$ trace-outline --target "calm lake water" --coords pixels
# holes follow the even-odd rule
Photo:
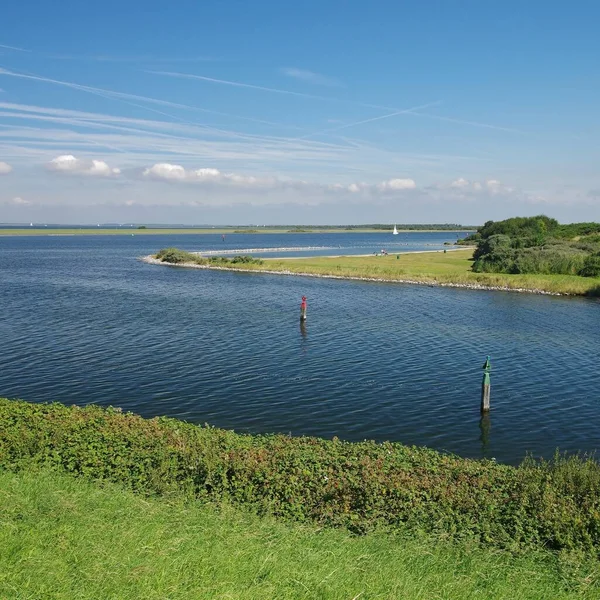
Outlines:
[[[600,302],[592,300],[403,285],[168,268],[143,264],[136,258],[170,245],[192,250],[262,249],[264,255],[365,254],[385,248],[390,252],[441,248],[444,241],[455,241],[457,233],[365,234],[283,234],[219,235],[0,237],[0,337],[2,344],[0,396],[61,403],[114,405],[147,416],[166,415],[246,432],[279,432],[356,440],[371,439],[417,444],[472,457],[486,456],[515,464],[528,452],[549,458],[555,449],[593,451],[600,447],[599,367],[600,363]],[[482,423],[479,412],[481,367],[487,354],[492,356],[492,413]],[[300,329],[299,306],[301,295],[309,296],[308,323]],[[296,248],[265,253],[267,249]]]

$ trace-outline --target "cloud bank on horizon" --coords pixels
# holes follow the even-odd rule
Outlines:
[[[259,7],[243,9],[233,20],[227,6],[192,7],[185,23],[166,13],[147,15],[146,27],[140,27],[135,6],[124,7],[117,37],[107,15],[96,15],[94,29],[88,25],[91,7],[72,14],[62,5],[31,15],[24,5],[9,5],[7,19],[16,25],[0,43],[0,222],[78,222],[109,221],[219,223],[481,222],[510,216],[545,213],[564,221],[600,219],[599,128],[595,100],[600,92],[591,46],[600,54],[600,41],[591,25],[600,14],[600,6],[588,9],[596,15],[568,14],[547,7],[541,16],[534,0],[521,10],[519,25],[509,18],[491,28],[492,9],[481,5],[463,16],[444,8],[433,14],[426,5],[401,8],[389,1],[380,16],[348,6],[341,21],[334,7],[321,7],[319,20],[329,26],[316,29],[313,13],[265,0]],[[558,23],[569,44],[558,44],[550,31]],[[459,41],[450,34],[457,26],[464,32]],[[261,17],[263,9],[271,16],[267,25]],[[397,22],[405,24],[399,39]],[[158,26],[160,39],[150,34]]]

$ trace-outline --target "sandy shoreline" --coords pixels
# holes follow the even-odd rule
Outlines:
[[[166,263],[157,259],[152,254],[139,258],[144,263],[178,268],[190,268],[236,272],[266,274],[289,276],[312,277],[316,278],[357,281],[408,284],[435,287],[447,287],[473,290],[515,292],[554,296],[566,296],[567,294],[536,289],[514,288],[503,286],[492,286],[477,284],[442,282],[431,280],[394,279],[382,278],[361,277],[321,274],[306,272],[280,271],[279,270],[234,268],[221,266],[205,265],[200,265],[192,263],[182,263],[178,264]],[[443,252],[443,250],[416,251],[415,253]],[[366,255],[349,255],[352,256],[373,256],[373,254]],[[285,257],[289,260],[302,257]],[[470,249],[462,247],[451,250]]]

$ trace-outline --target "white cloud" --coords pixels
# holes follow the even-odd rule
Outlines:
[[[116,168],[110,168],[106,162],[96,160],[92,160],[92,166],[88,169],[87,173],[91,175],[107,176],[120,174],[120,169]]]
[[[295,68],[284,68],[280,70],[287,76],[312,84],[333,87],[341,86],[341,82],[333,78],[329,77],[307,70]]]
[[[489,195],[510,194],[514,192],[514,188],[510,187],[495,179],[489,179],[482,182],[476,181],[470,181],[461,177],[448,184],[436,184],[430,188],[441,191],[451,192],[455,195],[474,196],[476,193]]]
[[[0,175],[2,175],[10,173],[13,169],[10,165],[5,162],[0,162]]]
[[[399,193],[416,189],[416,182],[412,179],[392,179],[378,183],[370,184],[363,182],[354,182],[349,184],[308,182],[300,179],[283,179],[272,177],[264,177],[222,172],[215,168],[187,169],[180,165],[165,163],[159,163],[143,170],[143,177],[150,179],[166,181],[177,183],[202,184],[212,184],[239,190],[303,190],[307,192],[323,192],[350,193],[354,195],[361,193],[368,195],[383,193]]]
[[[115,176],[121,173],[120,169],[116,168],[111,168],[106,162],[99,160],[86,161],[78,159],[72,155],[60,155],[50,161],[47,165],[49,169],[57,172],[79,174],[92,176],[105,177]]]
[[[272,178],[262,178],[231,173],[225,173],[215,168],[186,169],[182,166],[168,163],[159,163],[142,171],[145,177],[162,180],[179,182],[224,184],[242,187],[274,187],[277,183],[284,184],[286,183]]]
[[[20,206],[26,205],[30,205],[31,203],[31,201],[23,199],[24,198],[18,197],[16,197],[12,199],[11,203],[17,205],[22,205]]]
[[[178,180],[182,181],[186,179],[186,171],[183,166],[166,163],[160,163],[144,170],[143,174],[146,176],[160,179],[173,180]]]
[[[450,185],[450,187],[455,188],[464,188],[469,186],[470,182],[467,180],[461,177],[453,181]]]
[[[347,187],[348,191],[353,192],[351,193],[356,193],[360,192],[362,187],[363,187],[361,184],[353,183]]]
[[[401,179],[397,178],[382,182],[377,185],[377,188],[382,191],[392,191],[414,189],[416,188],[416,183],[411,179]]]

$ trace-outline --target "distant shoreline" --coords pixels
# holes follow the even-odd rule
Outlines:
[[[344,229],[340,228],[324,229],[307,229],[297,230],[282,228],[244,230],[231,228],[173,229],[144,229],[122,228],[118,229],[98,228],[72,228],[53,229],[41,228],[31,228],[7,229],[0,228],[0,236],[66,236],[89,235],[134,235],[205,235],[209,234],[222,235],[249,235],[272,234],[297,234],[342,233],[346,234],[361,233],[380,233],[384,235],[392,235],[392,230],[374,229]],[[397,230],[401,234],[412,233],[462,233],[474,230],[467,228],[465,229],[409,229]]]

